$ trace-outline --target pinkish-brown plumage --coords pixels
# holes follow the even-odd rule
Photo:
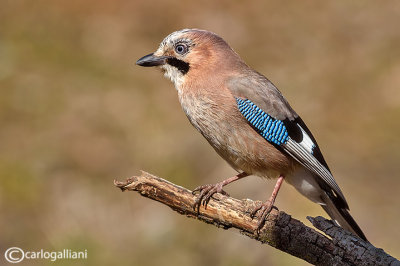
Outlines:
[[[290,183],[301,193],[311,200],[321,205],[340,225],[366,239],[360,228],[349,214],[347,202],[332,175],[313,136],[305,124],[274,85],[267,78],[250,68],[222,38],[212,32],[196,29],[185,29],[171,34],[164,39],[157,51],[138,60],[137,64],[143,66],[161,66],[165,75],[174,83],[182,107],[191,123],[207,140],[220,156],[226,160],[233,168],[242,173],[219,183],[199,187],[200,195],[196,204],[200,207],[201,202],[205,207],[213,194],[219,192],[224,193],[222,187],[249,174],[267,178],[279,178],[270,200],[255,210],[254,214],[260,209],[261,217],[260,227],[262,226],[265,216],[271,208],[283,179]],[[238,106],[242,102],[246,101],[247,106]]]
[[[203,80],[208,78],[205,76],[198,76],[195,82],[190,83],[190,87],[183,83],[180,89],[179,99],[183,109],[192,124],[208,141],[221,157],[225,159],[234,169],[259,176],[263,177],[276,178],[281,174],[288,175],[292,172],[297,163],[291,158],[278,150],[255,131],[251,127],[239,111],[235,99],[229,89],[224,86],[224,79],[218,80],[212,80],[216,87],[210,86],[204,88],[201,84],[204,84]]]
[[[190,64],[190,70],[186,75],[183,82],[176,87],[182,107],[193,126],[204,136],[219,155],[223,158],[236,170],[263,177],[276,178],[281,174],[287,175],[292,172],[297,163],[291,158],[278,150],[252,129],[238,109],[234,96],[226,85],[232,77],[240,77],[244,67],[248,72],[252,71],[229,46],[223,39],[216,35],[206,31],[191,31],[182,35],[181,38],[191,39],[196,45],[186,59]],[[170,55],[172,51],[165,53]]]

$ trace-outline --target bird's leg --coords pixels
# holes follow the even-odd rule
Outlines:
[[[274,203],[282,183],[284,179],[284,175],[280,175],[275,186],[273,191],[272,194],[268,200],[257,207],[255,208],[251,214],[251,218],[254,218],[259,211],[260,215],[260,218],[256,232],[258,235],[263,225],[264,227],[266,217],[268,216],[274,206],[273,205]]]
[[[199,195],[196,200],[193,206],[193,209],[199,211],[201,205],[203,205],[206,210],[207,206],[207,205],[211,198],[213,194],[218,193],[229,196],[222,188],[226,185],[227,185],[244,177],[248,176],[248,174],[244,172],[241,173],[228,179],[227,179],[215,184],[208,184],[200,186],[196,188],[192,191],[192,195],[199,191]]]

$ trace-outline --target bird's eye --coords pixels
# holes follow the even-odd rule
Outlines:
[[[177,53],[182,55],[186,53],[187,51],[187,46],[186,46],[182,44],[178,44],[175,48],[175,50]]]

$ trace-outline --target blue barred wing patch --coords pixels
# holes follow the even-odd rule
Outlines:
[[[247,99],[236,98],[237,103],[239,110],[249,123],[256,129],[258,133],[262,136],[268,141],[277,145],[281,145],[286,143],[289,139],[288,132],[283,122],[280,120],[275,119],[266,113],[251,101]]]

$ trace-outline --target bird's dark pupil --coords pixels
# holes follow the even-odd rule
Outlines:
[[[184,48],[183,45],[178,45],[176,49],[178,53],[180,53],[184,52]]]

